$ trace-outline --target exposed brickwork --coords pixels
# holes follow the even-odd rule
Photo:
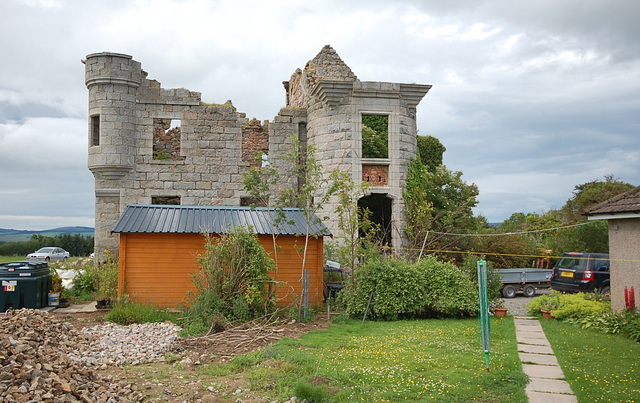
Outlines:
[[[180,160],[184,158],[180,156],[180,150],[181,128],[177,127],[171,128],[172,119],[153,118],[153,155],[154,159],[161,160],[169,159],[176,160]]]
[[[384,165],[363,165],[362,170],[362,181],[370,184],[370,186],[388,186],[388,166]]]
[[[266,121],[264,126],[261,125],[260,121],[254,118],[243,127],[242,146],[242,160],[251,166],[258,167],[262,164],[261,158],[264,153],[268,153],[269,149],[269,130],[268,121]]]

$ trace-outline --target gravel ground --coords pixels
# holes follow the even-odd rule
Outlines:
[[[528,313],[527,305],[534,298],[529,298],[525,297],[521,294],[517,294],[515,298],[501,298],[502,302],[503,300],[504,307],[508,309],[508,314],[514,316],[527,315]],[[541,295],[550,293],[552,289],[548,288],[549,289],[538,289],[536,292],[536,297]]]

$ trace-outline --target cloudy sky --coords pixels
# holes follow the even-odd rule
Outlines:
[[[433,84],[433,88],[418,107],[419,134],[436,136],[446,146],[444,161],[449,169],[463,172],[465,181],[478,184],[480,192],[477,213],[496,223],[516,212],[541,213],[564,205],[575,185],[609,176],[640,186],[640,45],[640,1],[446,1],[306,1],[104,0],[1,0],[0,9],[0,228],[39,229],[77,225],[94,226],[94,180],[87,168],[87,97],[82,60],[89,53],[107,51],[130,54],[165,88],[185,88],[201,92],[204,102],[224,103],[228,98],[246,116],[272,120],[286,100],[281,82],[316,55],[325,44],[331,44],[360,80]]]

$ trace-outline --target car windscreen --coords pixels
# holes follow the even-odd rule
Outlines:
[[[560,259],[556,265],[557,268],[576,270],[581,269],[585,266],[587,259],[580,258],[576,257],[564,257]]]
[[[41,249],[36,252],[38,253],[51,253],[53,252],[53,248],[41,248]]]

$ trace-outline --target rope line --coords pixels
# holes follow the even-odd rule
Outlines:
[[[539,258],[544,259],[559,259],[567,256],[538,255],[528,254],[501,253],[493,252],[462,251],[434,249],[424,249],[424,252],[437,253],[462,254],[475,255],[500,256],[513,257]],[[635,263],[640,262],[640,259],[615,259],[611,258],[607,259],[597,259],[600,260],[604,260],[620,262],[631,262]],[[419,251],[422,249],[416,248],[393,248],[397,250],[414,251]],[[570,256],[571,258],[578,259],[589,259],[588,257]]]
[[[529,231],[510,232],[504,233],[478,234],[464,234],[443,232],[431,231],[429,233],[444,235],[452,236],[471,237],[480,237],[501,236],[520,235],[525,234],[538,233],[542,232],[551,231],[576,227],[591,224],[596,222],[594,221],[588,222],[546,229],[533,230]]]

